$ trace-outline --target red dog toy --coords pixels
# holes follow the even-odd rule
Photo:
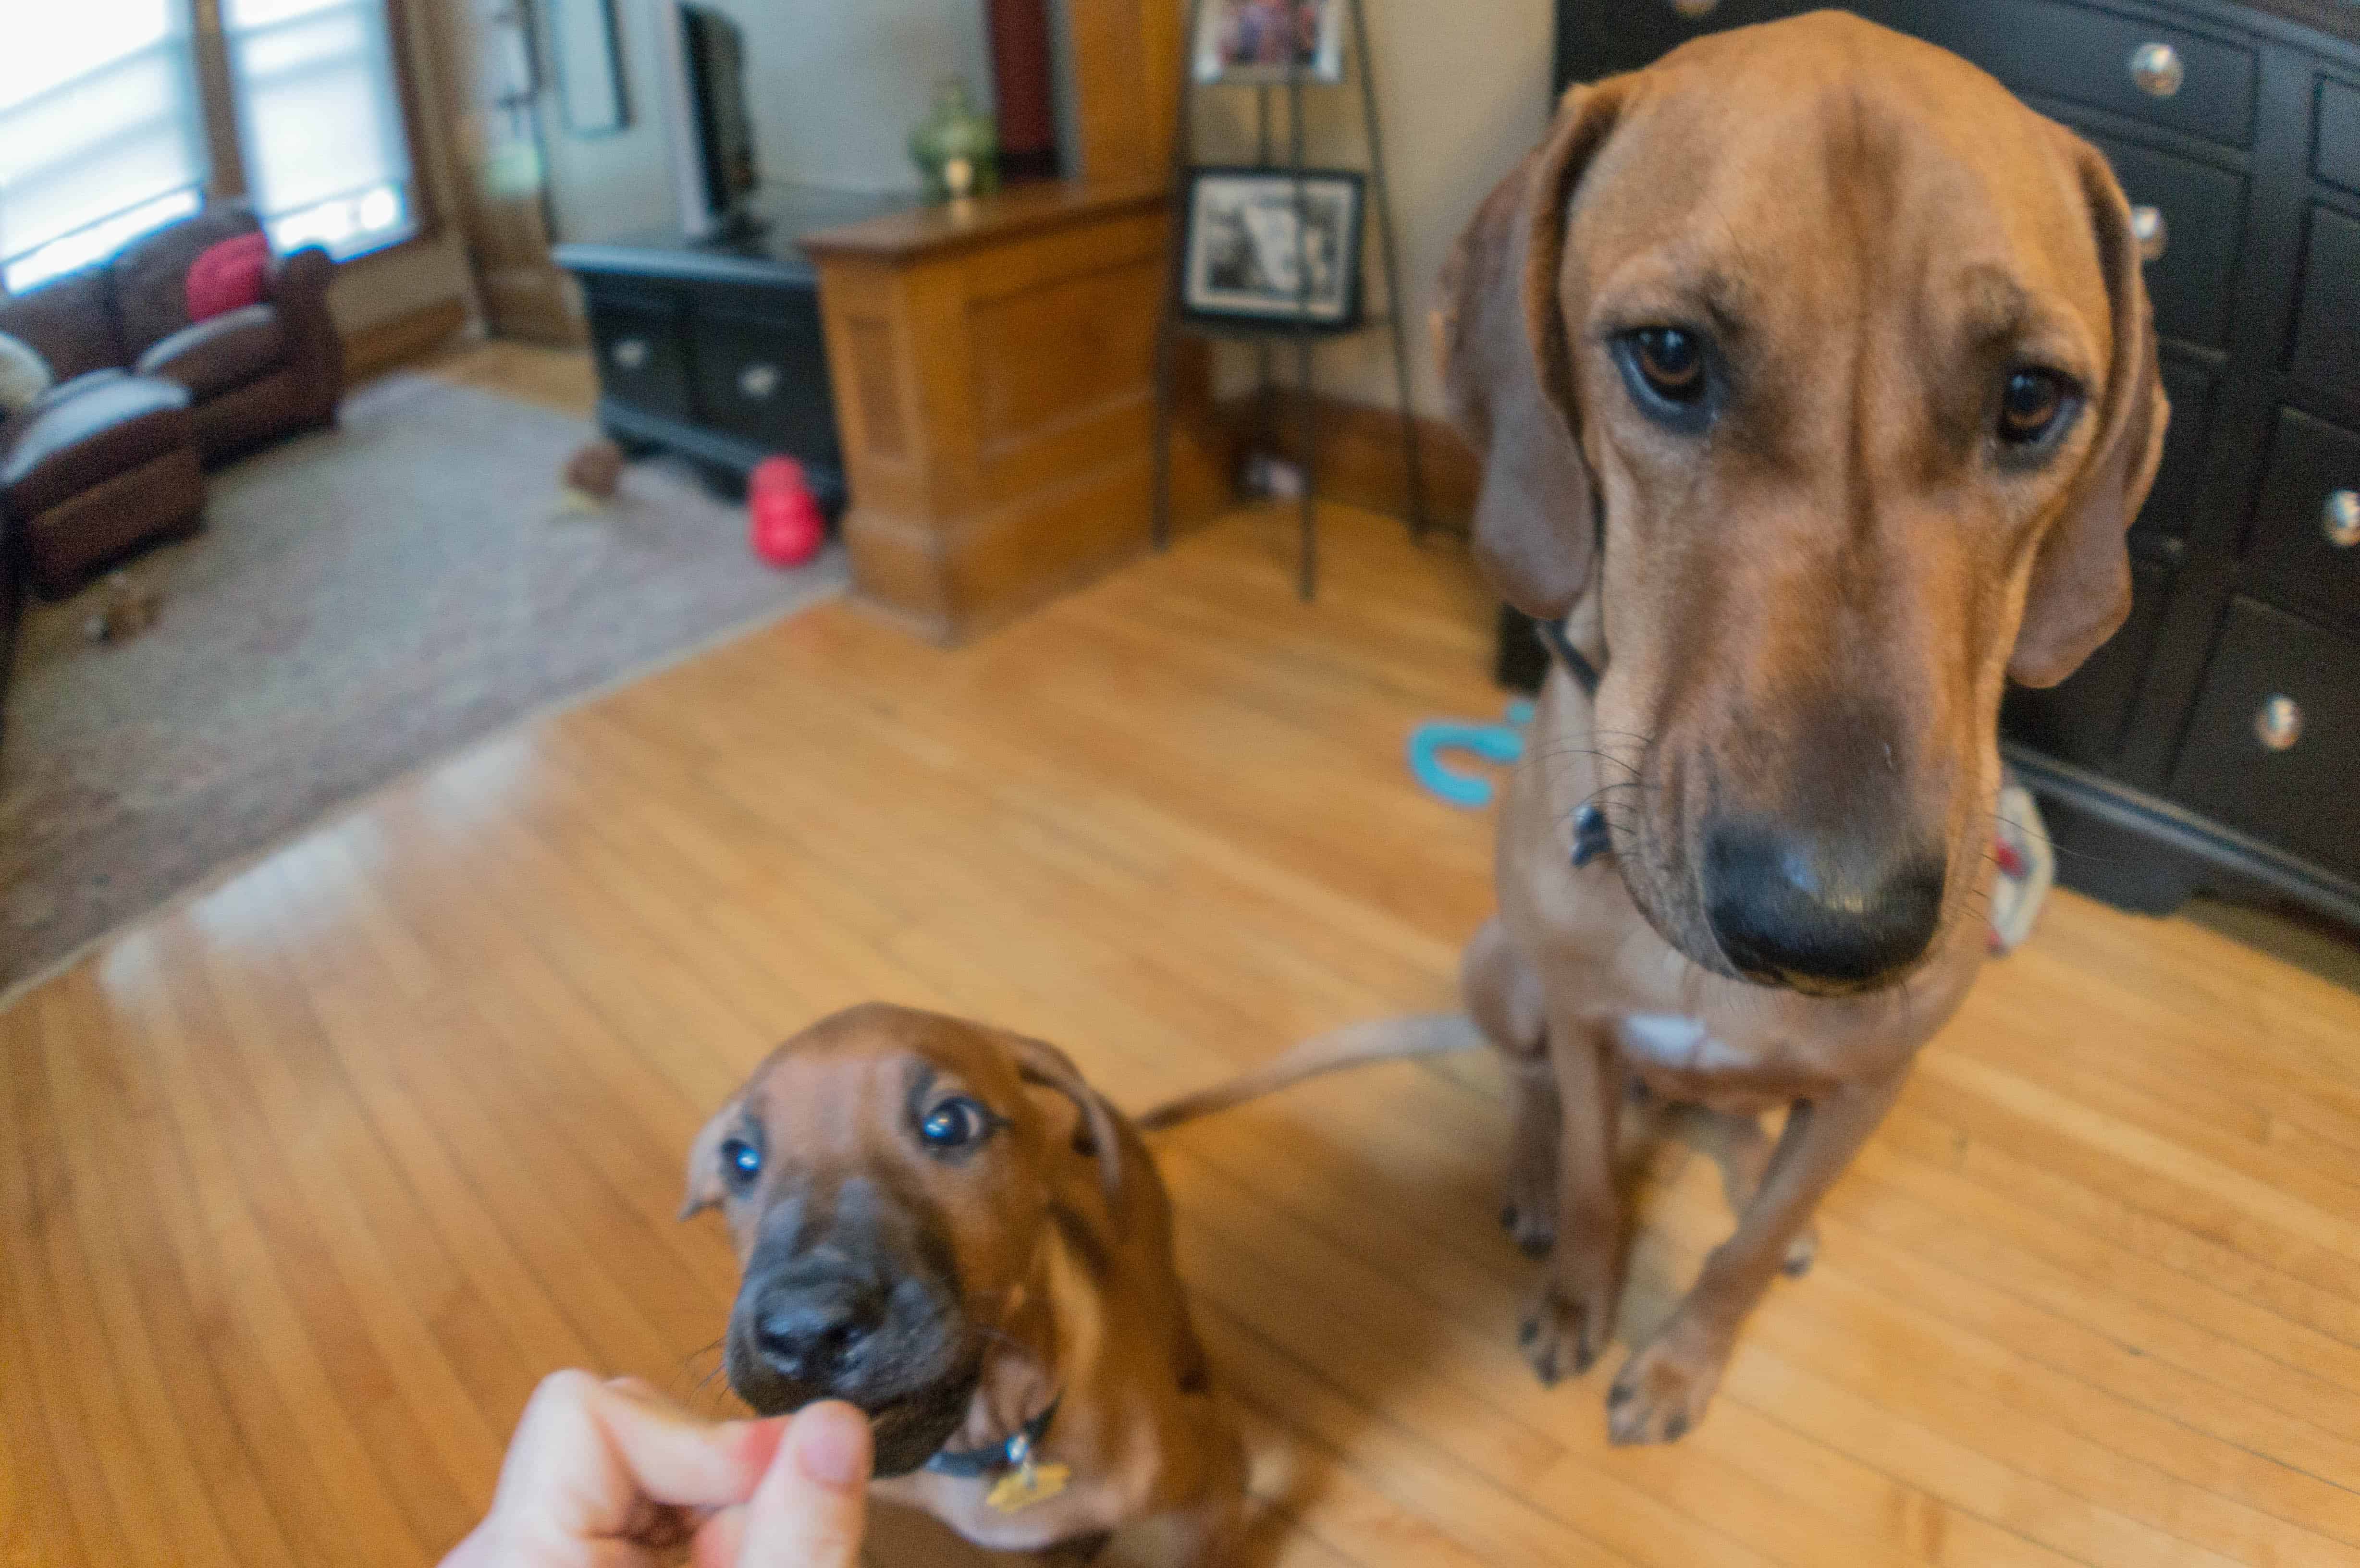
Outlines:
[[[792,457],[777,456],[761,461],[750,473],[748,483],[749,544],[756,554],[768,562],[783,567],[802,565],[817,554],[825,540],[825,516],[805,480],[801,465]]]

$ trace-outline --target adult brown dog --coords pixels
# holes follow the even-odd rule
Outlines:
[[[1500,820],[1497,916],[1472,941],[1462,967],[1469,1012],[1510,1064],[1513,1128],[1506,1224],[1547,1262],[1522,1339],[1544,1380],[1587,1369],[1609,1341],[1622,1280],[1627,1223],[1613,1175],[1617,1112],[1631,1081],[1718,1119],[1740,1222],[1659,1333],[1627,1359],[1608,1396],[1616,1441],[1675,1440],[1704,1413],[1742,1323],[1780,1267],[1808,1263],[1813,1208],[1885,1116],[1918,1048],[1953,1014],[1982,964],[2003,685],[2061,681],[2123,621],[2131,593],[2125,534],[2153,479],[2168,415],[2127,203],[2100,153],[1954,55],[1837,12],[1703,38],[1643,71],[1569,92],[1546,140],[1481,205],[1446,274],[1437,331],[1454,412],[1486,461],[1473,543],[1496,590],[1565,634]],[[1359,1026],[1306,1044],[1252,1075],[1143,1116],[1161,1127],[1347,1062],[1458,1048],[1476,1033],[1459,1019]],[[1771,1105],[1788,1108],[1775,1150],[1754,1118]]]
[[[743,1276],[723,1346],[730,1385],[758,1412],[777,1415],[825,1396],[847,1399],[873,1419],[880,1497],[928,1511],[980,1546],[1022,1552],[1082,1542],[1134,1522],[1159,1519],[1175,1563],[1224,1562],[1239,1528],[1245,1477],[1244,1451],[1230,1412],[1213,1388],[1173,1263],[1169,1200],[1142,1140],[1054,1046],[956,1018],[875,1003],[830,1016],[780,1046],[702,1131],[690,1156],[683,1217],[720,1204],[735,1239]]]
[[[1611,1175],[1614,1112],[1630,1073],[1664,1096],[1743,1114],[1789,1107],[1737,1224],[1660,1332],[1625,1362],[1608,1395],[1617,1441],[1675,1439],[1704,1412],[1743,1320],[1807,1234],[1814,1206],[1885,1115],[1918,1048],[1953,1014],[1982,964],[2003,685],[2060,681],[2119,626],[2131,600],[2125,533],[2152,483],[2168,415],[2127,201],[2100,153],[1949,52],[1837,12],[1702,38],[1648,69],[1570,92],[1545,144],[1484,202],[1448,270],[1437,332],[1456,413],[1487,460],[1475,546],[1493,586],[1524,612],[1565,626],[1573,657],[1553,669],[1500,825],[1497,919],[1473,941],[1465,965],[1470,1008],[1513,1066],[1512,1225],[1548,1262],[1523,1339],[1544,1379],[1586,1368],[1607,1344],[1622,1278],[1626,1223]],[[1593,698],[1575,671],[1603,670]]]

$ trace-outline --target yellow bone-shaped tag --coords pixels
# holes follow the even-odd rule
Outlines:
[[[1058,1495],[1067,1486],[1071,1474],[1069,1465],[1028,1461],[1001,1475],[987,1494],[986,1501],[993,1509],[1004,1513],[1013,1513]]]

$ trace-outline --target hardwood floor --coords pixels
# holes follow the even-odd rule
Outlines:
[[[772,1041],[824,1010],[878,995],[989,1017],[1063,1042],[1120,1104],[1143,1105],[1342,1020],[1449,1005],[1458,945],[1488,911],[1489,821],[1416,790],[1402,746],[1418,718],[1491,714],[1485,600],[1454,555],[1413,550],[1392,523],[1334,511],[1319,604],[1292,598],[1290,515],[1243,514],[965,651],[941,654],[836,603],[450,759],[115,941],[0,1011],[0,1563],[411,1564],[432,1561],[485,1507],[508,1428],[538,1376],[569,1363],[642,1374],[718,1410],[707,1375],[734,1280],[717,1222],[674,1223],[682,1156],[694,1129]],[[1601,1401],[1614,1364],[1544,1392],[1516,1357],[1513,1330],[1530,1270],[1493,1224],[1503,1115],[1488,1060],[1388,1067],[1307,1086],[1159,1139],[1202,1330],[1250,1418],[1263,1562],[1288,1564],[2318,1564],[2360,1560],[2360,996],[2188,921],[2148,922],[2061,895],[2028,950],[1994,965],[1822,1214],[1820,1262],[1756,1314],[1710,1416],[1677,1448],[1609,1449]],[[1625,1329],[1651,1324],[1727,1223],[1710,1163],[1671,1149],[1655,1160]]]

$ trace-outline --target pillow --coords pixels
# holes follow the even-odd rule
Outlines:
[[[187,315],[191,325],[264,300],[270,258],[268,235],[256,231],[219,242],[205,248],[191,262],[186,279]]]
[[[51,369],[39,354],[23,341],[0,332],[0,417],[21,412],[53,384]]]

